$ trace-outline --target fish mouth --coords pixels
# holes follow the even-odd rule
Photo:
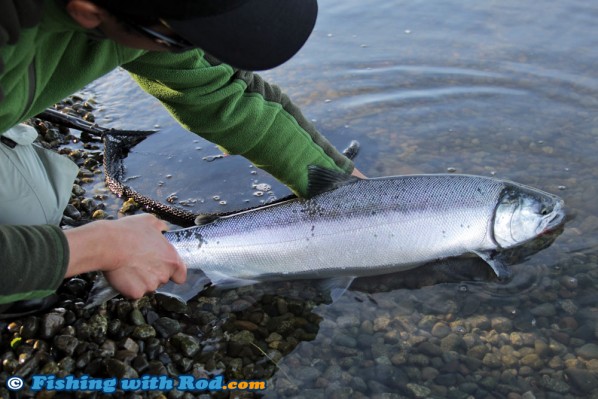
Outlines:
[[[565,219],[566,214],[564,208],[564,201],[559,200],[555,205],[551,213],[546,217],[545,222],[545,226],[542,233],[550,232],[560,227],[563,223]]]

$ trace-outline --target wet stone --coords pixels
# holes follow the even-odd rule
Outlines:
[[[119,360],[111,358],[112,359],[107,359],[105,364],[109,375],[114,376],[121,379],[126,378],[139,378],[137,372],[130,366]]]
[[[502,364],[500,357],[493,353],[488,353],[484,355],[482,362],[485,366],[492,368],[499,368],[503,365]]]
[[[509,333],[513,330],[512,322],[511,320],[505,317],[497,317],[492,319],[491,324],[492,328],[496,331],[502,333]]]
[[[249,331],[245,330],[237,333],[232,336],[230,340],[233,342],[238,344],[249,345],[255,341],[255,339],[254,334]]]
[[[34,316],[30,316],[24,320],[22,325],[19,329],[20,334],[23,339],[27,339],[35,337],[38,331],[39,327],[39,318]]]
[[[563,309],[567,314],[571,315],[575,315],[578,311],[579,309],[578,307],[572,300],[568,299],[561,301],[559,304],[562,310]]]
[[[41,325],[40,327],[41,337],[46,339],[51,338],[62,328],[65,323],[64,316],[58,313],[50,313],[45,315],[42,319]]]
[[[569,383],[579,390],[585,393],[589,393],[597,389],[598,389],[598,374],[589,371],[581,369],[570,368],[565,370],[565,374],[567,378]]]
[[[465,342],[461,336],[453,333],[441,339],[440,347],[442,351],[458,351],[466,347]]]
[[[296,370],[296,372],[294,369],[294,375],[296,376],[297,380],[303,383],[315,381],[321,374],[320,370],[317,369],[312,367],[301,367]]]
[[[387,329],[388,329],[391,319],[385,316],[383,317],[379,317],[374,320],[373,330],[377,332],[378,331],[383,331]]]
[[[425,355],[429,356],[434,357],[442,355],[443,350],[441,348],[434,344],[428,341],[424,341],[426,342],[421,343],[417,348],[419,352]]]
[[[443,338],[447,336],[447,335],[451,333],[451,329],[450,328],[446,323],[440,322],[434,325],[431,331],[432,335],[435,337],[439,338]]]
[[[80,220],[82,216],[79,210],[74,206],[70,204],[68,204],[64,211],[64,215],[74,220]]]
[[[177,333],[181,332],[181,327],[180,323],[176,320],[166,317],[162,317],[155,321],[153,325],[156,331],[160,336],[164,338],[168,338]]]
[[[584,345],[577,349],[576,350],[576,354],[581,357],[588,360],[597,359],[598,357],[598,345],[596,344],[590,343]]]
[[[139,309],[135,308],[136,309],[133,309],[129,315],[129,320],[132,324],[136,326],[140,326],[146,324],[145,318]]]
[[[543,361],[537,354],[533,353],[525,356],[521,359],[521,365],[529,367],[533,369],[540,369],[544,366],[544,362]]]
[[[178,313],[182,314],[187,312],[187,304],[173,297],[168,296],[164,295],[156,295],[156,299],[158,306],[165,310],[169,311],[173,313]]]
[[[172,344],[179,349],[182,354],[187,357],[192,357],[199,352],[200,348],[200,344],[199,340],[195,337],[181,333],[176,333],[171,339]]]
[[[478,328],[482,330],[488,330],[491,326],[490,320],[485,316],[479,315],[481,316],[475,316],[470,318],[469,320],[473,328]]]
[[[131,198],[126,201],[125,201],[120,209],[121,214],[122,213],[130,213],[134,212],[139,209],[139,205],[134,201],[135,200]]]
[[[102,209],[98,209],[93,212],[92,217],[93,220],[102,220],[108,218],[108,214],[103,210]]]
[[[236,320],[234,323],[235,327],[239,329],[251,331],[255,331],[259,329],[258,325],[250,321],[244,320]]]
[[[408,363],[418,367],[419,368],[421,368],[429,365],[430,361],[428,357],[424,355],[420,354],[413,354],[408,356]]]
[[[531,314],[537,317],[552,317],[556,314],[556,310],[555,306],[551,303],[545,303],[535,307],[530,310]]]
[[[429,397],[432,392],[431,389],[425,386],[420,385],[412,383],[407,383],[406,387],[413,397],[418,398],[425,398]]]
[[[556,378],[550,376],[545,374],[546,375],[542,375],[538,382],[540,386],[549,390],[555,392],[562,394],[566,393],[570,391],[570,387],[567,383],[560,379]]]
[[[105,336],[107,332],[108,326],[108,321],[105,316],[98,314],[94,314],[91,318],[89,322],[89,326],[92,332],[93,336],[100,337]]]
[[[346,334],[338,334],[334,337],[333,341],[335,344],[340,346],[352,348],[356,348],[357,346],[357,340],[351,336]]]
[[[359,327],[361,323],[360,322],[359,318],[353,315],[349,315],[347,316],[341,316],[337,318],[336,322],[338,327],[341,328]]]
[[[102,344],[99,349],[99,353],[101,357],[113,357],[116,352],[116,344],[113,340],[107,339]]]
[[[128,351],[135,354],[139,352],[139,346],[134,340],[130,338],[126,338],[126,340],[122,343],[122,347]]]
[[[132,333],[132,337],[139,339],[145,339],[152,338],[156,336],[156,331],[152,326],[148,325],[142,325],[135,327],[135,328]]]
[[[71,356],[74,352],[78,343],[78,339],[72,336],[68,335],[58,335],[54,337],[54,346],[68,355]]]

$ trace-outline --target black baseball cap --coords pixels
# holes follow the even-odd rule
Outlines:
[[[243,70],[261,70],[270,69],[284,63],[299,51],[313,30],[318,12],[317,0],[123,0],[92,0],[118,16],[139,20],[162,20],[179,36],[221,61]]]
[[[190,18],[163,18],[175,33],[187,40],[221,61],[244,70],[261,70],[270,69],[284,63],[299,51],[313,30],[316,20],[318,7],[317,0],[196,0],[196,3],[206,6],[204,11]]]

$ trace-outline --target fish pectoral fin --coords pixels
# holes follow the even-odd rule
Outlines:
[[[511,278],[512,274],[510,268],[501,261],[498,257],[498,253],[495,251],[472,251],[482,259],[492,268],[499,280],[503,281]]]
[[[359,181],[360,179],[347,173],[335,171],[311,164],[308,168],[308,197],[310,198],[318,194],[335,189],[342,186],[350,183]]]
[[[327,292],[329,291],[332,302],[336,302],[346,291],[348,289],[355,278],[354,276],[345,276],[341,277],[335,277],[326,279],[319,282],[319,286],[321,290]]]

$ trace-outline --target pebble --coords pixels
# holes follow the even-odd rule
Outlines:
[[[161,317],[152,324],[154,328],[159,335],[164,338],[168,338],[175,334],[179,333],[181,331],[181,327],[180,323],[176,320],[172,319],[168,317]]]
[[[426,341],[422,343],[417,347],[418,351],[427,356],[434,357],[442,355],[444,348],[439,347],[429,341]]]
[[[556,313],[556,308],[553,304],[549,303],[545,303],[532,308],[530,311],[531,314],[537,317],[553,317]]]
[[[593,343],[588,343],[575,350],[576,354],[581,357],[588,360],[597,359],[598,359],[598,345]]]
[[[594,373],[587,370],[572,368],[567,368],[564,372],[570,384],[584,393],[589,393],[597,389],[598,389],[598,375]]]
[[[383,331],[387,330],[390,323],[391,319],[385,316],[383,317],[377,317],[374,321],[373,327],[373,331],[377,332],[379,331]]]
[[[509,318],[505,317],[497,317],[492,319],[491,324],[492,330],[493,328],[496,332],[503,333],[510,333],[513,329],[512,321]]]
[[[97,337],[101,337],[106,335],[108,327],[108,321],[106,317],[100,314],[94,314],[90,319],[89,323],[89,327],[92,332],[93,336]]]
[[[200,344],[199,340],[195,337],[186,334],[180,333],[176,333],[171,339],[172,344],[179,349],[184,356],[188,357],[192,357],[199,352],[200,348]]]
[[[129,315],[129,320],[132,324],[136,326],[140,326],[146,324],[146,321],[141,311],[137,308],[134,308]]]
[[[93,212],[92,217],[93,220],[101,220],[106,219],[109,217],[107,213],[103,210],[102,209],[98,209]]]
[[[65,322],[63,314],[55,313],[50,313],[43,316],[40,327],[41,333],[41,337],[45,339],[51,338],[64,326]]]
[[[556,392],[562,394],[570,392],[570,387],[567,383],[560,379],[552,377],[544,373],[538,382],[540,386],[545,388],[551,391]]]
[[[431,331],[432,335],[435,337],[439,338],[443,338],[450,334],[451,332],[451,328],[445,323],[439,322],[434,325]]]
[[[176,298],[170,296],[164,295],[156,295],[156,301],[159,307],[169,312],[183,314],[187,312],[187,304]]]
[[[152,326],[148,325],[140,325],[135,327],[132,333],[132,337],[139,339],[145,339],[152,338],[156,336],[156,331]]]
[[[465,342],[462,336],[452,333],[441,339],[440,345],[441,351],[459,351],[465,348],[466,346]]]
[[[500,368],[502,365],[501,358],[495,354],[493,353],[486,353],[483,358],[482,363],[486,366],[492,368]]]
[[[68,355],[68,356],[72,356],[76,348],[78,343],[78,339],[72,336],[68,335],[56,335],[53,341],[56,348],[62,351]]]
[[[418,398],[427,398],[432,393],[431,389],[425,386],[412,383],[407,383],[406,387],[413,396],[413,397]]]
[[[544,366],[544,362],[536,353],[532,353],[525,356],[521,359],[521,363],[523,366],[527,366],[533,369],[539,370],[540,369]]]

